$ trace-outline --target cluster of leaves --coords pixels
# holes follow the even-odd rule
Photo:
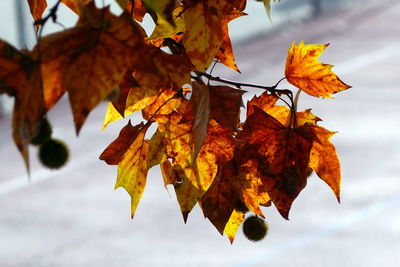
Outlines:
[[[204,214],[221,234],[225,233],[232,242],[238,228],[245,217],[239,203],[258,216],[264,218],[261,206],[269,206],[273,203],[282,216],[287,219],[291,205],[306,184],[312,170],[330,186],[338,199],[340,192],[340,166],[335,149],[329,140],[334,133],[318,125],[319,118],[308,110],[297,112],[298,93],[295,98],[291,90],[278,88],[279,82],[274,87],[231,82],[205,72],[215,60],[238,72],[228,32],[228,22],[244,15],[246,0],[115,0],[125,11],[119,16],[112,14],[108,7],[97,8],[91,0],[59,0],[47,16],[41,17],[46,5],[46,0],[28,0],[38,30],[50,19],[56,20],[57,5],[64,3],[80,16],[76,26],[39,38],[37,45],[30,51],[16,49],[4,41],[0,41],[0,92],[14,96],[13,138],[28,166],[28,144],[39,132],[41,118],[54,106],[64,93],[68,91],[77,134],[91,111],[103,100],[110,99],[104,125],[123,118],[140,110],[145,121],[133,126],[130,121],[99,157],[108,164],[119,166],[115,188],[124,187],[131,197],[131,213],[133,217],[145,188],[148,170],[159,164],[166,185],[173,185],[185,222],[192,208],[198,203]],[[326,97],[348,88],[331,70],[331,66],[317,60],[327,45],[306,45],[302,42],[297,45],[293,43],[288,52],[284,79],[307,94],[318,97]],[[246,105],[246,119],[240,122],[243,90],[245,86],[258,88],[266,92],[252,98]],[[138,23],[145,14],[150,14],[157,25],[149,37]],[[157,129],[154,135],[146,139],[150,125],[156,125]],[[263,0],[269,13],[270,0]],[[287,105],[277,105],[279,99]]]

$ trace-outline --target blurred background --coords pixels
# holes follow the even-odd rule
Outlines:
[[[117,169],[97,160],[100,153],[115,138],[126,121],[112,123],[104,132],[100,131],[107,104],[102,104],[90,114],[78,138],[74,134],[73,122],[67,98],[63,98],[49,114],[54,130],[54,137],[63,139],[69,145],[72,157],[67,165],[59,171],[48,171],[37,162],[35,147],[31,149],[31,176],[28,178],[23,162],[11,138],[11,100],[1,95],[0,141],[0,266],[206,266],[386,266],[399,266],[400,258],[400,118],[398,77],[400,69],[400,2],[396,0],[285,0],[272,5],[272,24],[267,18],[262,3],[249,0],[246,12],[250,15],[238,19],[229,24],[237,62],[242,74],[220,67],[214,73],[232,80],[271,85],[283,77],[287,49],[293,41],[309,43],[331,43],[320,60],[337,66],[333,69],[341,79],[354,87],[335,95],[335,99],[318,99],[300,95],[300,108],[313,108],[313,113],[325,120],[320,125],[337,132],[332,141],[336,146],[342,165],[342,194],[340,205],[326,184],[314,175],[309,178],[307,187],[301,193],[292,208],[289,221],[284,221],[273,206],[264,210],[270,229],[269,235],[261,242],[253,243],[245,239],[240,228],[233,246],[206,220],[197,205],[189,216],[188,223],[184,224],[172,188],[164,189],[159,169],[151,169],[148,176],[148,184],[134,219],[130,220],[130,198],[124,190],[113,191]],[[32,21],[25,0],[0,0],[0,37],[21,48],[31,48],[35,43]],[[74,14],[62,6],[58,14],[59,20],[66,26],[72,26],[76,21]],[[48,25],[45,30],[51,32],[63,29],[58,25]],[[259,92],[249,90],[246,99]],[[152,24],[146,21],[146,30],[151,31]],[[113,12],[121,13],[117,6],[112,5]],[[132,120],[139,121],[141,115],[133,115]],[[56,2],[48,0],[50,7]],[[99,7],[103,1],[96,1]]]

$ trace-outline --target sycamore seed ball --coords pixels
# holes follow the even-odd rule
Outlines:
[[[39,158],[42,164],[47,167],[51,169],[57,169],[63,166],[67,161],[69,156],[69,152],[67,146],[63,141],[56,139],[52,139],[40,146],[39,154]]]
[[[243,232],[246,238],[251,241],[256,242],[261,240],[267,235],[269,228],[269,227],[266,221],[259,217],[255,215],[249,216],[251,217],[246,218],[243,224]]]
[[[51,139],[52,132],[52,128],[47,118],[43,117],[40,122],[39,131],[38,135],[34,138],[32,139],[30,143],[34,145],[41,145],[45,143]]]

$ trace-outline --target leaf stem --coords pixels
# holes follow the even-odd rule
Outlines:
[[[210,74],[203,72],[196,72],[197,77],[192,75],[192,79],[196,79],[200,78],[197,76],[203,76],[212,81],[228,84],[232,85],[238,88],[238,89],[242,89],[242,87],[248,87],[252,88],[263,89],[273,94],[279,94],[288,95],[293,93],[290,90],[286,89],[277,89],[278,84],[285,78],[280,79],[277,84],[273,86],[267,86],[254,84],[246,83],[242,83],[234,81],[227,80],[219,77],[217,76],[213,76]]]

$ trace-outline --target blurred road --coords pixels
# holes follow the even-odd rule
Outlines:
[[[48,171],[39,166],[32,148],[32,175],[29,183],[22,161],[10,139],[10,117],[0,118],[0,267],[41,266],[184,266],[268,266],[281,267],[304,266],[312,267],[399,266],[400,240],[400,119],[398,74],[400,69],[400,28],[397,22],[400,14],[400,2],[396,0],[370,0],[348,9],[333,9],[313,20],[294,20],[266,34],[236,42],[234,48],[241,75],[225,69],[217,70],[217,74],[229,79],[256,83],[273,84],[283,76],[287,49],[293,40],[309,43],[331,43],[320,60],[336,65],[334,71],[353,88],[335,95],[335,99],[317,99],[301,95],[300,106],[304,108],[312,107],[314,113],[323,119],[322,126],[339,132],[332,140],[336,146],[342,163],[342,203],[338,204],[329,188],[315,176],[310,177],[308,185],[293,205],[289,222],[282,219],[274,208],[264,209],[271,229],[268,237],[260,243],[250,243],[239,231],[233,246],[225,237],[221,237],[209,222],[204,219],[198,207],[190,214],[187,225],[184,224],[172,190],[171,195],[163,188],[159,170],[155,168],[150,171],[146,190],[133,220],[129,218],[130,202],[128,194],[122,190],[113,191],[117,168],[96,160],[102,150],[115,138],[124,122],[112,124],[104,132],[100,132],[105,104],[92,113],[83,128],[79,138],[75,137],[69,108],[65,98],[49,115],[55,127],[55,136],[63,139],[69,144],[73,157],[67,166],[60,171]]]

